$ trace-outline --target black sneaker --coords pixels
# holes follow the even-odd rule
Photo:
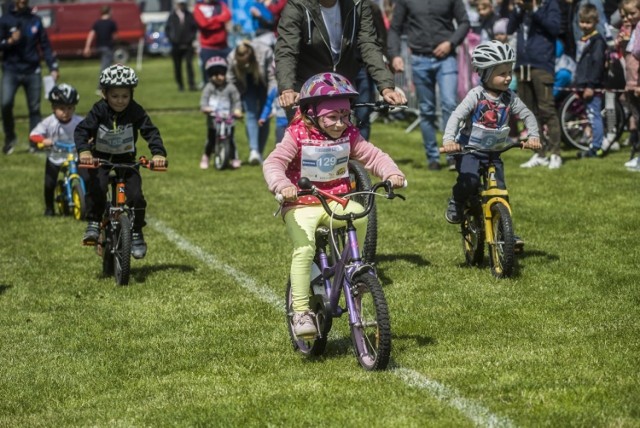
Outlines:
[[[92,246],[96,245],[99,239],[100,231],[100,227],[98,222],[94,221],[89,221],[83,238],[83,245]]]
[[[437,161],[430,161],[428,164],[428,170],[437,171],[441,170],[441,166],[439,162]]]
[[[456,161],[454,157],[452,156],[447,158],[448,170],[451,171],[456,171]]]
[[[147,246],[145,241],[143,235],[142,231],[134,231],[132,234],[132,250],[131,255],[136,259],[141,259],[145,257],[147,250]]]
[[[15,138],[9,141],[5,141],[5,144],[3,148],[3,152],[5,155],[9,155],[13,153],[14,151],[17,140]]]
[[[446,221],[452,224],[460,224],[462,220],[462,210],[453,198],[450,198],[449,200],[447,209],[445,213],[445,217]]]
[[[51,208],[46,208],[44,212],[44,216],[47,217],[53,217],[54,215],[54,210]]]

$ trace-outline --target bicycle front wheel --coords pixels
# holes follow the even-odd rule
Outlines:
[[[229,138],[222,138],[218,135],[218,140],[215,145],[214,165],[217,170],[221,170],[229,167],[230,161],[232,155],[231,150],[231,144]]]
[[[389,362],[391,350],[391,330],[387,303],[381,286],[377,277],[369,273],[362,273],[355,276],[351,289],[353,297],[357,321],[351,328],[351,336],[356,357],[362,367],[367,370],[385,370]]]
[[[366,208],[370,202],[373,206],[368,216],[368,220],[365,239],[362,249],[362,256],[367,263],[374,263],[377,250],[377,207],[375,203],[375,197],[372,195],[359,195],[352,198]],[[348,164],[350,180],[352,184],[352,190],[359,191],[363,191],[370,190],[372,186],[371,179],[362,164],[354,160],[349,160]]]
[[[493,241],[490,245],[490,257],[492,273],[497,278],[509,277],[513,274],[515,262],[515,239],[513,229],[512,221],[509,209],[503,203],[497,203],[491,207],[492,221]]]
[[[470,266],[478,265],[482,264],[484,257],[484,219],[481,205],[476,205],[465,208],[461,225],[462,244],[466,262]]]
[[[121,213],[119,220],[119,223],[114,233],[113,251],[114,271],[115,280],[117,285],[128,285],[129,281],[130,273],[131,249],[132,245],[132,227],[130,217],[125,213]]]
[[[75,220],[80,220],[84,219],[86,213],[85,210],[85,193],[81,184],[79,180],[74,180],[72,183],[72,195],[73,209],[72,213]]]
[[[585,135],[585,129],[590,126],[589,120],[584,102],[578,94],[572,93],[566,97],[561,106],[560,111],[560,124],[562,137],[565,142],[580,150],[589,150],[590,140]]]
[[[69,215],[69,209],[66,198],[65,185],[63,180],[58,180],[58,181],[54,190],[54,201],[59,215],[64,216]]]

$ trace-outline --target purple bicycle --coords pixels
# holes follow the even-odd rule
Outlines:
[[[341,197],[327,193],[313,186],[307,178],[301,178],[298,183],[302,191],[298,192],[299,196],[312,195],[318,198],[328,215],[334,219],[346,222],[346,227],[336,228],[321,226],[316,230],[316,251],[310,284],[310,308],[316,313],[316,325],[318,333],[315,337],[297,337],[294,332],[292,321],[293,316],[291,287],[290,280],[287,285],[286,294],[287,324],[293,347],[304,355],[315,356],[321,355],[325,349],[333,318],[340,317],[346,312],[348,316],[352,341],[356,357],[362,367],[367,370],[384,370],[389,363],[391,348],[391,330],[388,307],[383,290],[373,266],[363,261],[359,249],[354,220],[367,216],[374,205],[371,196],[363,212],[340,215],[334,213],[327,201],[332,200],[345,207],[351,197],[365,192],[355,192]],[[402,195],[394,193],[390,181],[376,183],[366,193],[391,199],[398,197],[404,199]],[[341,295],[344,294],[345,307],[340,306]],[[379,188],[385,188],[385,193],[376,193]]]

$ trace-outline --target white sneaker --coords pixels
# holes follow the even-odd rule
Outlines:
[[[305,312],[298,312],[294,314],[292,322],[293,322],[293,328],[295,336],[312,336],[317,334],[317,331],[315,321],[315,314],[309,310]]]
[[[248,162],[252,165],[257,165],[262,164],[262,158],[260,154],[255,150],[251,150],[250,153]]]
[[[558,169],[561,167],[562,163],[562,158],[558,155],[552,154],[550,157],[549,163],[548,165],[549,169]]]
[[[549,160],[545,157],[543,157],[536,153],[526,162],[520,165],[521,168],[532,168],[538,166],[548,166],[549,164]]]
[[[615,141],[610,145],[609,150],[609,151],[614,152],[619,151],[621,148],[620,144],[616,141]]]
[[[203,154],[203,155],[200,162],[200,168],[204,170],[209,168],[209,156],[208,156],[205,154]]]
[[[628,168],[638,168],[636,167],[640,166],[640,157],[636,157],[632,159],[626,162],[625,162],[624,166]]]

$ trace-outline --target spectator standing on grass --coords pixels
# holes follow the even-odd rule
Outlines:
[[[203,86],[207,81],[206,74],[204,68],[208,59],[215,56],[219,56],[225,58],[229,53],[227,25],[231,20],[231,14],[230,10],[225,2],[218,0],[205,0],[195,4],[193,15],[199,29],[200,58],[200,64]]]
[[[406,97],[395,89],[393,76],[384,63],[383,52],[377,40],[369,2],[348,0],[288,0],[278,26],[278,36],[275,50],[277,79],[281,106],[287,110],[287,114],[290,119],[295,111],[291,108],[298,99],[301,86],[309,77],[323,72],[334,71],[346,77],[350,82],[354,82],[362,64],[358,59],[358,53],[384,99],[391,104],[406,104]]]
[[[15,96],[20,85],[25,89],[29,119],[29,132],[41,121],[40,103],[43,91],[41,65],[41,54],[43,55],[54,82],[58,77],[58,64],[40,17],[32,13],[28,0],[18,0],[13,4],[8,6],[5,13],[0,19],[0,50],[3,55],[1,89],[2,122],[5,140],[3,149],[3,153],[7,155],[13,153],[17,140],[13,111]],[[36,147],[33,143],[30,147],[31,152],[36,151]]]
[[[512,34],[517,31],[517,48],[515,73],[518,80],[518,95],[525,104],[534,114],[538,120],[538,129],[543,130],[546,126],[547,133],[546,144],[527,161],[519,166],[526,168],[545,166],[551,169],[557,169],[561,167],[562,161],[560,154],[560,128],[553,93],[553,89],[555,77],[556,39],[559,34],[561,18],[558,0],[514,0],[513,8],[509,14],[507,33]]]
[[[410,58],[413,81],[416,91],[420,113],[420,126],[427,159],[427,167],[431,170],[440,170],[439,153],[436,135],[438,128],[438,118],[436,114],[436,85],[439,90],[439,98],[442,111],[441,127],[446,124],[457,103],[458,63],[456,57],[456,47],[461,44],[469,31],[470,25],[465,6],[462,0],[434,0],[426,3],[422,0],[396,0],[388,36],[389,51],[392,59],[391,65],[394,71],[403,72],[406,68],[401,54],[401,36],[406,33],[411,54]]]
[[[605,66],[607,50],[607,43],[605,39],[596,28],[599,18],[597,9],[594,5],[587,3],[581,6],[578,13],[579,23],[583,36],[577,44],[577,64],[574,79],[574,84],[578,90],[582,90],[582,98],[585,103],[590,124],[592,141],[587,152],[578,152],[578,158],[587,157],[598,157],[603,155],[604,125],[601,112],[603,105],[603,93],[595,91],[604,87],[606,72]]]
[[[640,87],[638,83],[640,64],[640,23],[640,0],[622,0],[620,4],[620,14],[623,21],[622,27],[616,40],[616,44],[621,51],[624,52],[625,74],[626,81],[625,90],[625,97],[628,106],[636,125],[640,123]],[[636,171],[640,171],[640,159],[637,155],[638,136],[637,131],[630,136],[633,145],[632,154],[632,158],[623,165],[628,169]],[[636,54],[634,56],[634,46],[638,46],[635,50]]]
[[[171,44],[171,55],[173,63],[174,73],[174,77],[180,91],[184,91],[184,83],[182,71],[182,63],[186,65],[187,80],[190,91],[198,90],[195,82],[193,66],[194,48],[194,42],[198,31],[198,27],[192,13],[188,9],[186,0],[178,0],[174,9],[168,17],[165,27],[166,34]]]
[[[277,87],[273,65],[274,61],[272,49],[261,43],[244,40],[230,53],[227,59],[228,65],[227,80],[236,86],[240,92],[245,116],[245,127],[250,150],[248,162],[252,165],[258,165],[262,163],[270,127],[269,120],[259,126],[259,119],[265,105],[269,91]]]
[[[84,57],[89,57],[91,54],[91,47],[94,41],[96,42],[96,49],[100,56],[100,73],[112,64],[114,59],[114,43],[117,37],[117,23],[112,19],[110,6],[103,6],[101,10],[101,17],[93,25],[91,30],[88,35],[83,52]],[[97,95],[100,95],[100,87],[98,83]]]

